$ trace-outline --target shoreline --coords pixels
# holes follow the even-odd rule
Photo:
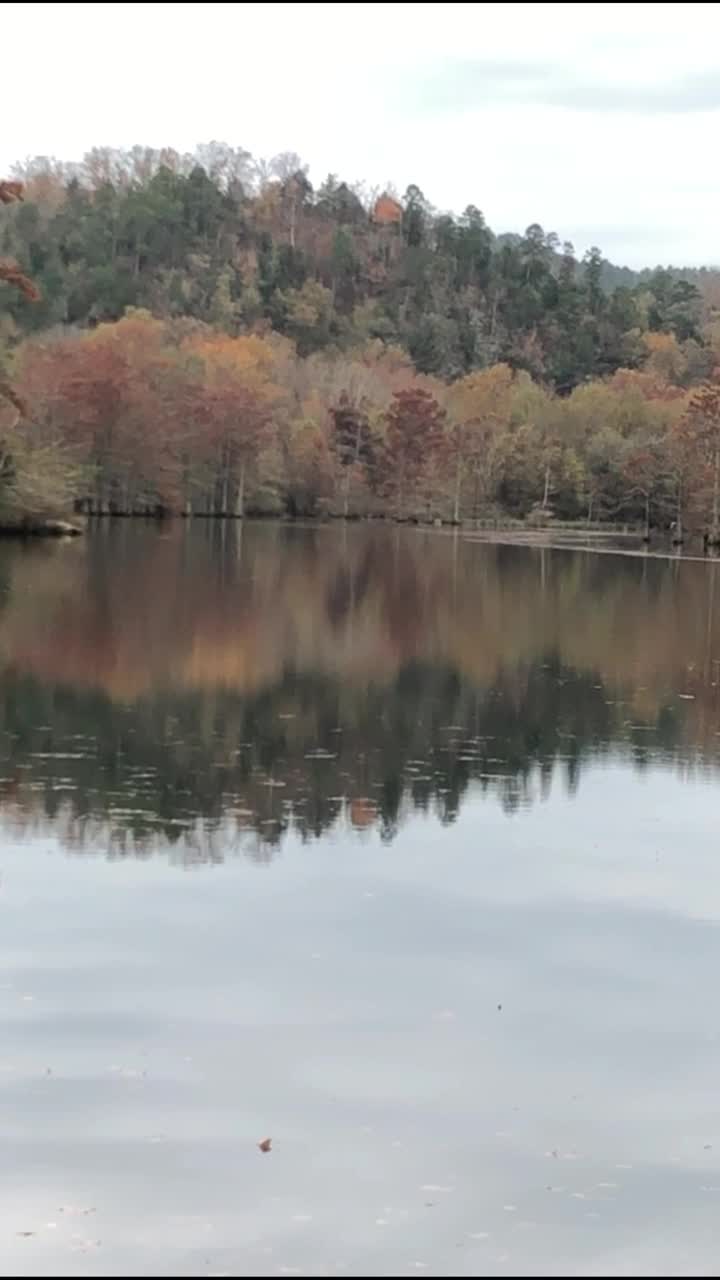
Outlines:
[[[290,526],[323,528],[369,525],[391,526],[461,538],[464,542],[544,549],[716,564],[720,556],[683,551],[682,547],[662,549],[645,544],[635,547],[598,545],[609,540],[628,541],[642,539],[642,529],[603,527],[586,528],[570,523],[531,528],[510,524],[478,525],[438,521],[400,520],[390,516],[278,516],[252,513],[239,517],[230,515],[199,513],[188,516],[182,513],[103,513],[72,519],[51,519],[30,523],[0,524],[0,539],[14,540],[37,539],[75,539],[91,531],[94,523],[130,522],[141,521],[154,526],[180,521],[187,526],[196,521],[241,525],[246,521],[253,523],[274,523]]]

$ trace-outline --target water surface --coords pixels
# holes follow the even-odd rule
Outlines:
[[[116,522],[71,545],[0,546],[0,1139],[0,1273],[32,1275],[486,1275],[715,1274],[720,1180],[720,1023],[718,1016],[720,653],[716,564],[546,548],[495,546],[424,531]]]

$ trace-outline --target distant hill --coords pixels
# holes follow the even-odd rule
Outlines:
[[[533,222],[523,234],[494,234],[475,205],[456,215],[436,212],[419,187],[410,185],[401,198],[392,190],[372,191],[330,175],[315,189],[299,156],[286,152],[267,163],[255,162],[245,150],[213,141],[190,155],[140,146],[126,152],[99,147],[72,165],[40,157],[17,166],[15,177],[25,183],[26,200],[4,214],[0,250],[38,283],[43,301],[29,309],[8,289],[0,300],[15,327],[3,340],[61,325],[88,326],[122,317],[128,308],[144,308],[161,318],[184,317],[208,323],[230,334],[275,331],[294,339],[300,356],[323,350],[346,350],[376,339],[406,350],[419,371],[449,380],[502,361],[566,392],[584,380],[643,363],[645,332],[664,332],[703,346],[705,324],[720,297],[718,271],[659,269],[637,272],[613,265],[594,248],[578,262],[571,246]]]

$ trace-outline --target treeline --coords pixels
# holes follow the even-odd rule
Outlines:
[[[320,353],[302,358],[293,342],[274,334],[231,337],[197,321],[156,319],[145,311],[130,311],[121,321],[24,340],[16,354],[13,383],[29,411],[12,433],[12,467],[4,488],[20,504],[61,492],[88,514],[288,515],[388,515],[397,519],[461,521],[511,515],[521,518],[644,521],[650,526],[689,523],[719,535],[720,395],[710,384],[686,391],[683,350],[673,335],[648,335],[644,370],[622,370],[561,395],[501,362],[448,383],[417,372],[406,354],[377,340],[351,353]]]
[[[0,521],[21,521],[75,504],[86,513],[373,515],[454,522],[503,516],[645,522],[646,526],[691,524],[720,540],[720,401],[713,387],[718,353],[712,298],[672,271],[657,271],[631,286],[605,287],[608,265],[594,248],[578,264],[571,248],[533,224],[523,236],[494,236],[474,206],[457,218],[435,212],[415,186],[403,196],[365,191],[329,177],[315,192],[298,157],[288,153],[260,166],[245,152],[213,142],[192,156],[140,148],[127,153],[96,149],[78,166],[29,161],[2,190],[0,281]]]

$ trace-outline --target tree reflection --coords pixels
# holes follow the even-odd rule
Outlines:
[[[0,577],[8,582],[0,635],[0,802],[5,819],[24,832],[51,828],[68,848],[142,857],[170,847],[185,861],[219,861],[237,849],[255,858],[269,857],[290,830],[309,841],[339,824],[359,833],[375,829],[390,841],[410,812],[426,812],[452,824],[469,794],[493,796],[509,813],[545,799],[557,778],[573,793],[589,760],[618,753],[639,769],[660,758],[682,768],[714,765],[720,727],[713,567],[701,564],[491,546],[407,530],[175,525],[159,530],[103,525],[82,547],[2,548]]]

